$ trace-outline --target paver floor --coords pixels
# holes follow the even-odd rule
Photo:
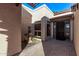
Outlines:
[[[53,39],[50,39],[50,40],[42,42],[39,43],[35,45],[28,48],[27,47],[23,50],[19,56],[76,56],[75,50],[72,42],[71,41],[67,41],[66,39],[66,41],[62,41]]]

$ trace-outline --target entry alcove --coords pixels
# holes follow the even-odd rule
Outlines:
[[[53,26],[54,32],[54,33],[53,37],[58,40],[67,40],[65,39],[70,40],[70,21],[69,20],[65,20],[63,21],[55,21],[54,24],[54,28]]]

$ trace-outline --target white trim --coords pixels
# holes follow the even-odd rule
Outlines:
[[[22,7],[26,10],[31,14],[33,13],[33,10],[32,10],[28,7],[22,4]]]
[[[46,6],[48,5],[44,4],[33,10],[26,6],[22,4],[22,7],[26,10],[31,14],[33,15],[34,12],[41,9],[42,8],[46,8],[50,13],[55,14]]]
[[[43,4],[43,5],[33,10],[34,11],[41,10],[39,9],[45,8],[51,12],[49,13],[53,13],[54,15],[53,11],[52,11],[48,8],[46,4]]]
[[[61,14],[54,16],[52,16],[52,18],[61,17],[62,16],[71,15],[75,13],[73,12],[69,12]]]

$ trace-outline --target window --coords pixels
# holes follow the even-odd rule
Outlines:
[[[37,24],[36,23],[34,27],[35,31],[35,36],[41,36],[41,23]]]
[[[38,36],[41,36],[41,32],[38,32]]]
[[[35,24],[35,30],[41,30],[41,24]]]
[[[65,22],[65,35],[68,40],[70,37],[70,22],[71,21],[67,20]]]

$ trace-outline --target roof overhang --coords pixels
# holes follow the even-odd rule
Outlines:
[[[53,21],[58,21],[60,18],[62,20],[69,19],[73,18],[74,12],[68,12],[66,13],[60,14],[52,17],[50,20]]]

